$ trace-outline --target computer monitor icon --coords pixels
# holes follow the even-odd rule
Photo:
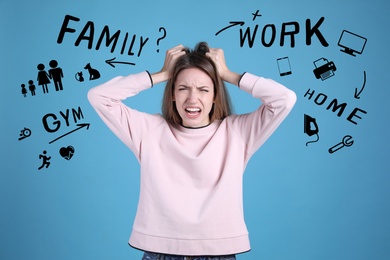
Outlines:
[[[338,42],[338,46],[342,47],[341,51],[353,56],[356,56],[355,53],[362,54],[363,51],[365,47],[367,40],[366,38],[346,30],[343,30],[340,37]]]

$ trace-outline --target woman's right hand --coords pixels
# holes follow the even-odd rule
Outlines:
[[[162,69],[158,72],[151,75],[153,82],[153,84],[157,84],[161,82],[167,81],[170,77],[177,60],[186,53],[185,51],[185,47],[182,45],[178,45],[166,51],[166,54],[164,62]]]

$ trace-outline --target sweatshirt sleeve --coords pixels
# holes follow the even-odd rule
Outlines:
[[[261,99],[261,104],[258,109],[251,113],[240,115],[232,115],[232,126],[234,130],[242,139],[247,145],[247,150],[248,158],[265,142],[283,121],[292,109],[296,101],[296,94],[291,90],[273,80],[253,75],[249,73],[245,73],[240,80],[239,85],[240,88],[254,97]]]
[[[152,87],[152,82],[148,72],[146,71],[140,73],[126,76],[119,76],[112,79],[107,82],[93,88],[88,91],[88,100],[99,116],[109,128],[124,144],[130,148],[139,160],[140,147],[143,136],[147,133],[148,129],[152,129],[163,121],[161,115],[151,115],[146,113],[140,112],[125,105],[122,101],[137,94],[142,91]]]

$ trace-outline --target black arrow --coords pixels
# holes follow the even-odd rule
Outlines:
[[[68,135],[85,127],[87,127],[86,130],[88,130],[90,125],[89,123],[85,123],[81,124],[77,124],[78,128],[75,129],[55,139],[48,143],[50,144]]]
[[[242,26],[246,23],[242,21],[236,21],[234,22],[234,21],[229,23],[232,24],[222,29],[215,34],[216,36],[223,31],[232,27],[235,26],[239,25]]]
[[[356,99],[360,99],[360,95],[364,88],[366,83],[366,73],[364,70],[364,80],[363,85],[360,91],[358,93],[358,89],[356,88],[355,87],[355,92],[354,96]]]
[[[115,68],[114,62],[115,63],[120,64],[135,65],[137,64],[129,62],[113,61],[117,58],[115,57],[113,58],[105,61],[105,62],[114,68]]]

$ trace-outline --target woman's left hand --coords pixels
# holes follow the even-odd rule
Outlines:
[[[238,86],[238,82],[241,76],[240,74],[230,71],[226,63],[225,57],[223,49],[219,48],[210,48],[210,51],[206,53],[206,56],[210,58],[215,64],[217,68],[219,74],[222,80],[230,83]]]

